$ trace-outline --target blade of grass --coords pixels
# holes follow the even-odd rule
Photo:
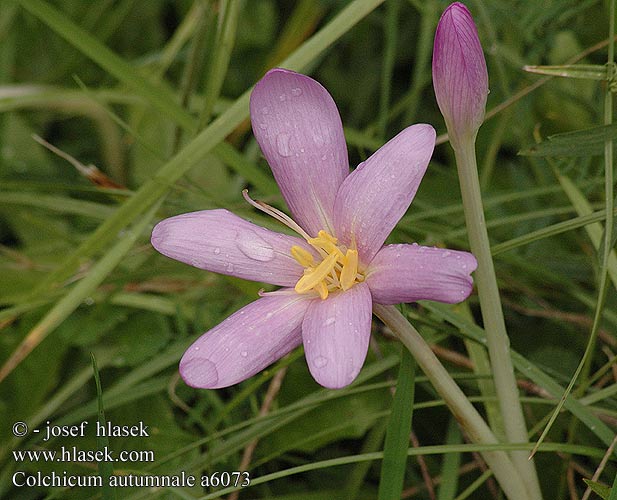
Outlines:
[[[458,471],[461,461],[461,453],[454,453],[445,454],[442,465],[441,472],[441,476],[442,480],[439,487],[437,500],[454,500],[458,486],[458,479],[459,475]],[[457,445],[462,443],[462,435],[455,419],[451,417],[448,427],[446,438],[446,445]]]
[[[103,500],[116,500],[116,492],[114,488],[110,486],[109,479],[114,473],[112,462],[102,461],[98,461],[98,471],[103,480],[102,493]],[[106,425],[102,389],[97,365],[95,356],[91,353],[92,368],[96,385],[98,408],[97,420],[99,425],[105,427]],[[99,436],[97,432],[97,450],[102,451],[108,449],[110,444],[107,435]]]
[[[211,64],[209,65],[204,94],[204,105],[201,111],[199,122],[199,129],[203,128],[210,120],[213,112],[215,103],[220,94],[230,61],[232,51],[235,41],[241,2],[238,0],[223,0],[219,6],[219,19]]]
[[[395,395],[386,433],[378,494],[378,500],[395,500],[400,498],[403,488],[407,459],[407,452],[412,421],[415,386],[415,365],[414,358],[407,349],[402,349],[401,358]]]

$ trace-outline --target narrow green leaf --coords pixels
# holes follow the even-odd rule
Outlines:
[[[607,498],[610,500],[617,500],[617,474],[616,474],[614,479],[612,487],[610,491],[610,496]]]
[[[438,500],[452,500],[455,498],[458,485],[459,468],[461,460],[461,454],[456,452],[445,454],[441,471],[441,476],[442,480],[438,492]],[[455,419],[451,417],[448,427],[446,438],[446,445],[457,445],[462,443],[463,436]]]
[[[411,428],[415,387],[415,360],[407,349],[401,349],[401,361],[398,376],[398,380],[391,413],[386,434],[384,449],[384,457],[382,463],[378,496],[379,500],[396,500],[400,498],[402,493],[407,459],[407,453]]]
[[[606,65],[592,65],[579,64],[575,65],[567,65],[539,66],[527,65],[522,68],[528,72],[556,77],[560,77],[581,79],[603,81],[607,81],[610,77]]]
[[[611,124],[549,136],[548,139],[521,151],[517,154],[524,156],[535,156],[539,157],[552,156],[581,157],[594,156],[602,155],[604,151],[605,142],[617,139],[617,124]]]
[[[591,490],[605,500],[609,499],[609,495],[611,494],[612,490],[607,486],[590,480],[583,477],[583,480]],[[610,497],[612,500],[613,498],[617,499],[617,495],[616,495]],[[617,475],[616,478],[617,481]]]
[[[98,461],[98,471],[103,480],[102,493],[103,500],[116,500],[116,490],[109,485],[109,479],[114,473],[112,462]],[[99,424],[104,427],[106,424],[103,401],[101,384],[95,356],[91,352],[91,357],[92,365],[96,386],[98,406],[98,410],[97,419]],[[109,438],[105,435],[99,437],[97,433],[97,449],[102,452],[109,447]]]

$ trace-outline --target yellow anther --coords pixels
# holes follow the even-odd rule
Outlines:
[[[322,229],[315,238],[304,238],[317,252],[321,258],[315,259],[313,254],[302,247],[295,245],[291,248],[291,254],[296,261],[304,267],[303,276],[296,282],[295,289],[296,293],[311,293],[319,295],[321,299],[326,299],[331,292],[350,289],[354,284],[364,280],[364,275],[358,270],[359,264],[358,252],[353,245],[351,249],[347,249],[344,245],[338,246],[338,239]]]
[[[326,284],[325,281],[321,281],[314,287],[315,291],[317,291],[320,296],[322,300],[327,298],[329,292]]]
[[[347,290],[352,287],[356,280],[356,276],[358,271],[358,250],[348,249],[346,253],[342,269],[340,275],[340,282],[342,290]]]
[[[300,246],[294,245],[291,249],[291,254],[294,259],[302,266],[306,268],[314,264],[314,259],[312,254],[308,251]]]
[[[305,293],[317,286],[322,281],[326,278],[337,262],[338,255],[334,253],[329,255],[311,272],[305,275],[299,279],[295,286],[295,291],[298,293]]]
[[[337,238],[331,235],[327,232],[324,230],[320,230],[318,233],[318,237],[329,241],[334,244],[338,242]]]
[[[344,255],[335,243],[337,240],[323,231],[320,231],[318,237],[309,239],[308,242],[311,245],[316,248],[324,251],[328,254],[336,253],[342,259]],[[327,236],[322,235],[323,232]]]

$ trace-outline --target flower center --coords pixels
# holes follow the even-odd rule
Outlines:
[[[312,238],[291,218],[279,210],[261,201],[255,201],[248,196],[248,189],[242,191],[243,196],[248,203],[279,221],[302,236],[321,256],[321,262],[315,262],[314,256],[304,248],[297,245],[292,246],[290,251],[292,256],[304,269],[304,273],[295,286],[295,293],[304,294],[316,292],[322,299],[326,299],[329,293],[338,290],[348,290],[356,283],[363,282],[365,278],[364,274],[358,270],[358,252],[356,248],[349,249],[342,245],[337,245],[338,239],[324,230],[319,231],[317,238]],[[284,293],[294,293],[289,291],[279,292],[280,291],[259,293],[260,295]]]
[[[324,230],[320,230],[316,238],[307,238],[307,242],[319,253],[322,258],[321,262],[315,262],[314,256],[304,248],[294,245],[291,249],[291,254],[297,262],[305,268],[303,276],[299,279],[295,286],[295,291],[300,294],[317,292],[322,299],[326,299],[329,293],[336,290],[348,290],[356,283],[364,281],[364,276],[358,272],[358,253],[356,249],[348,249],[342,245],[337,245],[337,239]]]

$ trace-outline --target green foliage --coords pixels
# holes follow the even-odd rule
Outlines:
[[[105,421],[121,426],[148,426],[148,436],[109,436],[110,449],[153,453],[153,461],[113,462],[113,474],[170,477],[185,473],[196,477],[239,470],[245,450],[257,443],[248,463],[252,487],[241,492],[241,498],[297,499],[364,498],[377,498],[380,485],[404,477],[403,494],[410,498],[431,499],[416,455],[424,455],[424,470],[434,479],[437,498],[492,498],[491,485],[470,452],[481,448],[465,443],[450,413],[420,372],[416,378],[412,428],[421,446],[412,449],[405,429],[411,418],[411,398],[392,397],[391,388],[413,385],[412,368],[398,375],[399,347],[376,319],[373,326],[373,345],[357,383],[340,391],[327,391],[313,382],[300,350],[240,385],[214,392],[188,388],[177,375],[177,362],[191,341],[255,298],[262,285],[210,274],[157,255],[148,242],[152,224],[168,216],[220,206],[274,229],[282,229],[245,204],[240,191],[287,210],[250,130],[247,93],[268,67],[280,64],[312,75],[330,90],[341,112],[353,166],[411,122],[424,121],[445,133],[431,87],[430,62],[433,32],[446,1],[333,0],[291,2],[264,0],[237,0],[102,1],[56,0],[4,0],[0,2],[0,366],[27,347],[27,352],[0,383],[0,498],[90,498],[108,494],[99,488],[16,487],[14,472],[91,476],[99,474],[95,461],[54,462],[15,460],[13,450],[97,450],[96,421],[103,406]],[[603,75],[608,27],[606,2],[565,0],[507,2],[469,2],[487,57],[491,86],[488,109],[496,109],[480,130],[477,147],[486,216],[505,313],[532,442],[538,437],[584,352],[597,305],[599,277],[608,272],[608,290],[598,340],[588,370],[567,399],[537,458],[545,498],[571,498],[587,488],[577,471],[571,484],[567,470],[595,472],[613,439],[617,405],[617,383],[608,360],[614,360],[617,326],[614,251],[603,264],[606,193],[603,187],[605,141],[615,140],[615,124],[604,125],[602,103],[608,84]],[[451,147],[438,145],[415,201],[391,237],[395,241],[469,248]],[[407,308],[407,316],[425,337],[439,344],[447,367],[478,408],[495,404],[478,383],[490,375],[469,369],[464,341],[486,345],[476,297],[470,297],[468,310],[427,303]],[[116,490],[117,498],[218,498],[231,492],[222,486],[205,488],[198,485]],[[99,184],[31,139],[36,133],[85,166],[96,165],[103,182]],[[591,489],[606,499],[617,470],[613,453]],[[59,436],[43,441],[47,424],[71,427],[88,421],[86,436]],[[264,415],[259,415],[271,383],[283,369],[282,384]],[[10,430],[15,422],[26,422],[31,431],[16,438]],[[92,374],[91,352],[96,358],[100,392]],[[544,76],[520,71],[527,64]]]

